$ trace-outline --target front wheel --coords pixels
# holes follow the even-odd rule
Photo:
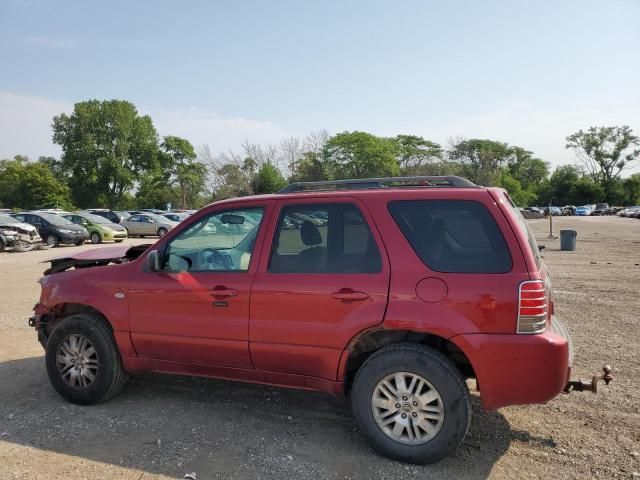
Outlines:
[[[69,402],[84,405],[95,404],[108,399],[120,391],[126,381],[126,376],[122,368],[121,359],[111,332],[100,318],[91,314],[81,313],[64,318],[54,329],[46,343],[45,362],[50,381],[57,392]]]
[[[440,353],[423,345],[402,343],[388,346],[376,352],[367,359],[356,375],[351,395],[353,413],[362,432],[376,451],[390,458],[409,463],[422,464],[435,463],[450,455],[463,441],[469,428],[471,417],[471,401],[467,386],[454,364]]]
[[[50,234],[45,237],[45,243],[50,247],[58,247],[60,243],[60,239],[55,235],[54,234]]]
[[[96,244],[100,244],[102,241],[101,235],[99,233],[95,232],[93,233],[92,233],[90,237],[91,243]]]
[[[159,228],[157,232],[158,237],[162,238],[163,237],[167,234],[168,230],[167,229],[162,227],[163,228]]]

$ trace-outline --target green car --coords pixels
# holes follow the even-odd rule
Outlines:
[[[101,216],[84,212],[79,212],[70,214],[62,215],[67,219],[74,223],[82,226],[86,228],[90,235],[90,239],[92,243],[97,244],[107,241],[123,242],[128,236],[127,230],[123,227]]]

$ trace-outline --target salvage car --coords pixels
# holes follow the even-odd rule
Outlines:
[[[0,214],[0,251],[8,249],[12,249],[16,251],[23,252],[33,250],[42,244],[42,240],[34,226],[20,221],[6,214]]]
[[[551,279],[531,231],[504,189],[478,186],[461,177],[400,177],[291,184],[277,194],[230,199],[208,205],[151,245],[118,246],[73,253],[54,259],[40,281],[41,294],[30,322],[45,350],[46,369],[54,389],[69,402],[86,405],[104,401],[121,391],[129,374],[153,371],[230,379],[348,395],[359,430],[378,452],[403,462],[434,463],[452,454],[465,438],[471,421],[472,403],[466,379],[475,379],[485,411],[505,406],[548,402],[562,392],[596,390],[599,376],[588,382],[570,379],[573,352],[569,333],[557,316]],[[607,368],[601,377],[608,384],[612,372]]]
[[[178,223],[160,215],[149,213],[143,214],[134,214],[130,217],[122,221],[121,225],[126,228],[129,236],[138,236],[142,237],[147,236],[157,236],[161,238],[178,224]]]
[[[90,241],[94,244],[98,244],[104,241],[114,241],[117,243],[121,242],[128,237],[126,228],[109,220],[102,216],[96,215],[86,212],[68,214],[63,216],[75,224],[86,228],[89,233]]]
[[[82,245],[89,237],[88,231],[83,227],[75,224],[58,214],[47,212],[36,211],[32,212],[22,212],[10,215],[20,221],[33,225],[44,240],[45,244],[51,247],[57,247],[61,244],[69,244]]]

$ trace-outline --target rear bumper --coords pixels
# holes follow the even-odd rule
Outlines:
[[[456,336],[450,339],[463,351],[471,363],[480,387],[482,405],[485,410],[491,410],[510,405],[545,403],[559,395],[565,387],[569,379],[573,354],[570,336],[562,323],[554,316],[551,326],[543,334],[527,335],[473,334]]]

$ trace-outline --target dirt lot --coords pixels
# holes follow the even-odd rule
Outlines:
[[[391,462],[372,453],[357,431],[346,402],[324,395],[211,380],[150,375],[134,379],[117,398],[96,407],[79,407],[63,402],[50,386],[45,373],[41,348],[25,322],[40,291],[36,281],[45,266],[37,262],[85,246],[20,254],[0,253],[0,479],[175,479],[196,471],[198,480],[218,478],[289,478],[293,479],[354,478],[363,479],[444,478],[640,478],[640,359],[638,324],[640,281],[640,221],[615,217],[557,218],[555,227],[578,230],[577,252],[559,252],[559,240],[546,240],[548,224],[543,220],[530,221],[540,242],[547,246],[546,260],[552,274],[557,296],[557,311],[572,333],[575,351],[574,373],[586,378],[608,362],[614,367],[616,382],[597,395],[586,393],[563,396],[546,405],[508,408],[484,414],[475,401],[473,423],[466,441],[452,458],[425,468]]]

